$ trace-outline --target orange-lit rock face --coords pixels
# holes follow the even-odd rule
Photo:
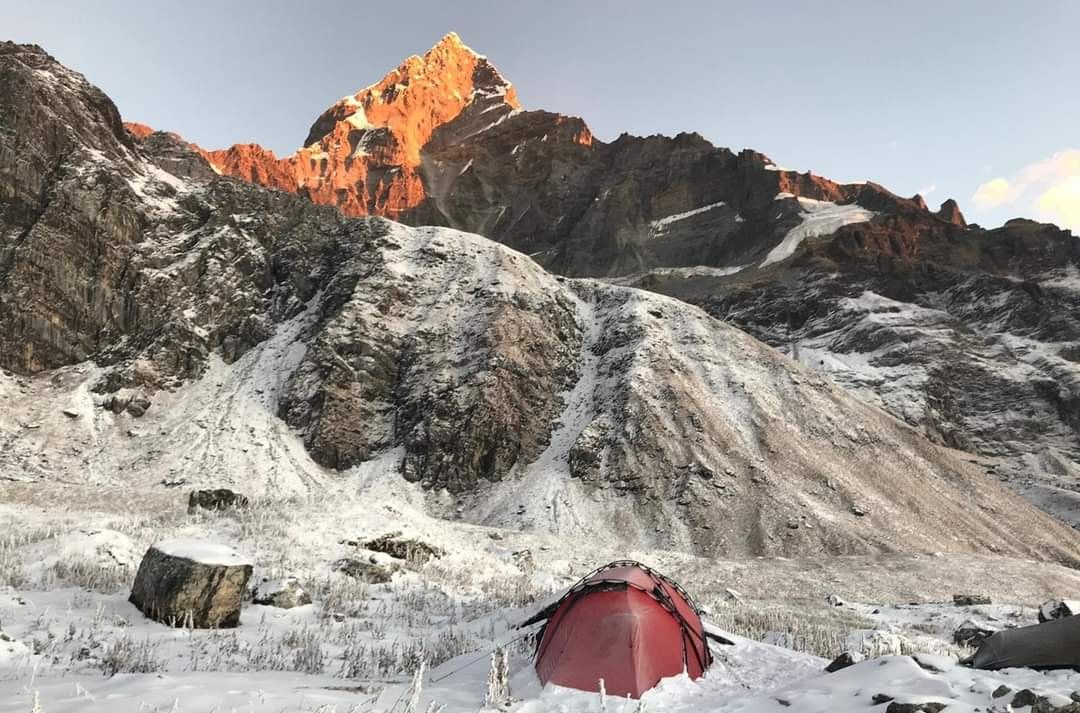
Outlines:
[[[513,88],[486,59],[465,46],[452,32],[423,56],[411,56],[379,82],[335,103],[313,123],[304,147],[291,156],[279,159],[271,151],[250,144],[204,153],[213,166],[222,173],[280,189],[304,193],[314,202],[338,206],[346,215],[395,215],[419,205],[426,197],[420,174],[421,152],[437,129],[462,117],[465,131],[481,131],[521,109]]]
[[[292,192],[297,190],[298,185],[289,160],[279,160],[272,151],[255,144],[237,144],[228,149],[213,151],[198,150],[221,174],[237,177],[251,182]]]
[[[153,128],[145,124],[137,122],[124,122],[124,127],[130,134],[139,139],[144,139],[155,131]]]

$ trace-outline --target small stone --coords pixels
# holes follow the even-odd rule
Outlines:
[[[424,564],[431,559],[445,556],[446,552],[442,549],[416,539],[404,538],[401,532],[392,532],[367,541],[363,545],[366,549],[387,554],[397,559],[404,560],[416,565]]]
[[[981,627],[969,620],[962,623],[955,631],[953,635],[953,640],[957,645],[977,648],[986,639],[996,633],[992,630]]]
[[[1029,713],[1071,713],[1075,710],[1080,708],[1076,703],[1069,703],[1059,707],[1048,697],[1044,696],[1039,696],[1034,704],[1032,705]]]
[[[900,703],[893,701],[888,706],[885,713],[940,713],[946,706],[946,704],[935,702],[905,703]]]
[[[141,396],[132,398],[127,405],[127,410],[133,417],[138,418],[142,417],[151,406],[151,402],[146,398]]]
[[[340,572],[348,576],[373,584],[379,584],[389,582],[395,573],[401,570],[400,565],[390,563],[378,564],[354,558],[343,558],[336,561],[331,565],[333,570]]]
[[[228,489],[220,488],[219,489],[199,490],[194,491],[190,494],[188,504],[188,512],[193,513],[199,509],[214,511],[220,511],[245,508],[250,504],[247,497]]]
[[[992,693],[992,698],[1000,698],[1005,696],[1012,692],[1013,689],[1003,684],[998,686]]]
[[[74,409],[66,408],[61,412],[69,418],[75,419],[80,417],[80,412]]]
[[[833,593],[826,596],[826,602],[829,606],[836,607],[842,607],[846,605],[846,601],[837,595]]]
[[[894,697],[884,694],[879,694],[872,695],[872,701],[873,705],[878,705],[882,704],[887,703],[894,700]]]
[[[864,656],[856,652],[844,652],[827,665],[824,670],[829,673],[835,672],[856,664],[864,660]]]
[[[953,605],[960,606],[990,605],[992,603],[989,596],[978,594],[953,594]]]
[[[279,608],[288,609],[311,604],[312,600],[310,596],[301,586],[296,577],[288,577],[280,579],[272,579],[264,578],[256,588],[253,594],[253,604],[271,606]]]
[[[1015,694],[1010,703],[1012,709],[1034,705],[1038,699],[1038,697],[1034,692],[1029,689],[1023,689]]]
[[[1080,610],[1080,601],[1074,600],[1061,600],[1053,599],[1045,602],[1040,606],[1038,613],[1038,622],[1043,623],[1049,621],[1076,615]]]

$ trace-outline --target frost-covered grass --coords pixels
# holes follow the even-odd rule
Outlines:
[[[540,713],[566,703],[573,710],[590,710],[594,699],[538,689],[529,665],[530,643],[513,627],[585,572],[619,555],[639,558],[678,578],[708,609],[714,623],[752,641],[743,648],[719,652],[714,681],[667,692],[664,705],[676,708],[695,698],[758,695],[816,674],[824,661],[860,637],[883,653],[952,652],[947,641],[961,615],[1021,623],[1034,619],[1034,610],[959,611],[947,604],[908,609],[867,604],[828,608],[815,588],[827,586],[846,597],[874,595],[879,602],[910,601],[914,591],[936,592],[943,599],[969,585],[962,572],[985,572],[986,563],[923,558],[893,563],[883,559],[801,567],[792,560],[710,561],[672,552],[617,550],[602,542],[563,539],[553,535],[438,520],[412,504],[398,481],[372,469],[356,476],[366,487],[358,492],[354,482],[329,483],[317,496],[253,497],[250,507],[235,512],[187,512],[185,491],[162,488],[144,493],[45,490],[48,510],[26,508],[17,501],[0,506],[0,528],[9,534],[0,541],[0,629],[20,646],[6,660],[0,643],[0,702],[0,713],[26,713],[36,689],[46,713],[106,713],[137,711],[141,702],[176,712],[238,709],[255,713],[315,711],[320,705],[376,713],[388,712],[403,694],[421,660],[433,666],[422,705],[446,703],[449,713],[477,710],[486,689],[488,654],[495,644],[505,644],[512,655],[512,689],[522,713]],[[295,576],[315,603],[289,611],[246,603],[239,628],[219,631],[175,629],[148,621],[127,600],[131,578],[145,549],[161,539],[202,538],[231,546],[255,562],[254,580]],[[389,583],[370,583],[335,572],[330,565],[339,558],[367,556],[362,543],[396,532],[444,552],[441,556],[400,561],[401,570]],[[1057,581],[1050,572],[1033,569],[1031,578],[1004,567],[1002,579],[1030,589],[1032,581]],[[728,601],[728,586],[746,593],[744,603]]]
[[[481,552],[482,566],[475,566],[475,535],[432,538],[423,517],[407,534],[421,541],[431,541],[450,554],[425,562],[419,557],[398,561],[402,571],[389,583],[373,584],[332,571],[330,563],[341,556],[361,556],[355,543],[402,529],[402,513],[384,509],[385,517],[373,516],[367,502],[354,504],[365,516],[344,517],[321,500],[255,498],[244,511],[187,513],[182,493],[176,493],[172,508],[86,512],[58,507],[39,516],[44,522],[28,528],[24,510],[0,508],[0,522],[10,534],[0,541],[0,624],[5,634],[27,648],[22,659],[0,660],[0,690],[29,695],[42,682],[72,677],[177,676],[276,673],[318,678],[322,687],[378,692],[407,680],[422,662],[433,665],[489,648],[523,617],[524,607],[551,593],[550,580],[515,568],[509,551],[500,567],[497,558]],[[225,543],[255,561],[255,582],[264,577],[297,576],[315,603],[289,611],[247,604],[238,629],[217,631],[174,629],[148,621],[126,599],[139,557],[152,543],[172,538],[195,538]],[[58,698],[46,688],[40,692],[45,711]],[[289,688],[306,687],[290,677]],[[271,710],[309,710],[303,706]]]
[[[174,629],[148,621],[126,601],[126,587],[110,594],[106,576],[71,572],[66,564],[28,573],[30,586],[0,594],[0,619],[6,633],[28,645],[29,657],[0,665],[2,713],[29,711],[35,691],[45,713],[107,713],[146,710],[171,711],[247,710],[270,713],[353,711],[402,713],[408,700],[425,710],[445,704],[450,713],[477,711],[486,692],[490,650],[510,642],[511,711],[535,713],[558,710],[611,711],[611,701],[602,708],[596,695],[539,687],[527,658],[531,648],[512,627],[556,593],[554,585],[571,579],[550,574],[550,551],[535,547],[536,559],[507,558],[516,564],[497,575],[500,551],[520,551],[521,543],[483,538],[497,547],[479,556],[473,539],[470,565],[463,564],[463,543],[450,527],[433,543],[448,553],[381,584],[366,583],[328,570],[326,557],[355,547],[334,542],[322,560],[312,560],[299,575],[316,603],[288,611],[246,604],[240,628],[217,631]],[[1022,621],[1035,615],[1032,609],[974,608],[970,611],[944,604],[905,608],[857,604],[829,607],[820,601],[730,600],[720,587],[700,584],[697,591],[712,623],[747,639],[733,647],[718,647],[715,669],[701,682],[673,680],[651,694],[645,706],[668,710],[723,710],[735,699],[757,707],[756,697],[794,686],[792,696],[801,695],[798,680],[815,677],[827,658],[865,638],[870,655],[925,652],[947,655],[961,653],[944,641],[957,616]],[[303,537],[266,538],[254,525],[263,520],[277,536],[315,516],[307,505],[262,503],[253,512],[137,517],[125,523],[113,517],[107,521],[136,537],[162,537],[197,529],[254,554],[257,572],[276,571],[287,559],[281,549],[306,544]],[[67,537],[44,528],[23,537],[23,546],[6,545],[7,559],[44,544],[61,548]],[[433,669],[416,692],[413,673],[426,664]],[[364,536],[384,529],[376,522],[374,529],[348,534]],[[758,567],[766,578],[771,565],[763,560]]]
[[[797,607],[778,603],[742,603],[726,602],[712,605],[709,610],[709,619],[722,629],[756,641],[783,641],[787,648],[826,658],[834,657],[846,650],[846,642],[852,631],[874,628],[874,622],[857,612],[842,608],[824,608]]]
[[[435,519],[403,498],[398,483],[372,471],[363,474],[363,494],[332,482],[320,496],[254,497],[249,508],[230,512],[186,512],[186,493],[164,488],[148,497],[75,496],[53,489],[49,510],[30,510],[15,502],[0,506],[0,527],[9,534],[0,541],[0,627],[11,642],[0,641],[0,713],[27,713],[35,690],[45,713],[108,713],[144,710],[191,712],[234,709],[256,713],[343,712],[400,713],[414,673],[423,662],[432,667],[419,704],[447,705],[447,713],[477,711],[484,697],[491,649],[502,644],[511,655],[512,709],[521,713],[599,710],[594,696],[538,687],[529,662],[532,643],[515,626],[587,571],[621,554],[644,560],[679,578],[707,609],[713,623],[748,639],[742,645],[717,650],[718,665],[704,682],[672,682],[651,705],[677,710],[699,699],[718,711],[730,700],[763,695],[818,673],[827,658],[855,644],[872,653],[960,653],[947,642],[960,616],[1022,624],[1035,618],[1031,608],[959,609],[946,604],[912,607],[860,604],[832,608],[802,582],[798,564],[790,559],[723,563],[672,552],[612,550],[607,543],[562,539],[550,534],[484,527]],[[254,562],[254,580],[295,576],[315,602],[288,611],[246,603],[239,628],[212,632],[168,627],[147,620],[126,599],[137,562],[150,544],[175,537],[208,540],[233,547]],[[836,568],[819,562],[807,570],[845,596],[866,591],[864,578],[874,577],[872,590],[909,602],[911,581],[947,595],[965,585],[928,580],[926,566],[944,577],[950,567],[983,571],[983,561],[959,565],[933,557],[891,566],[887,560],[852,560]],[[400,571],[387,583],[373,583],[345,576],[331,566],[338,558],[374,555],[361,544],[396,532],[440,551],[440,556],[397,560]],[[749,593],[743,602],[729,600],[729,585]],[[1038,581],[1057,581],[1039,569]]]

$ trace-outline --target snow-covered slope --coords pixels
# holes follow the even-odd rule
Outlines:
[[[864,275],[834,271],[832,265],[790,267],[776,284],[767,287],[743,282],[720,288],[727,296],[704,295],[711,288],[671,282],[658,288],[703,303],[713,314],[739,325],[868,402],[879,405],[937,442],[975,454],[989,474],[1070,524],[1080,523],[1080,439],[1079,435],[1080,371],[1076,358],[1080,335],[1075,318],[1080,301],[1075,268],[1033,269],[1026,279],[893,264],[889,270],[869,271]]]
[[[824,541],[873,550],[891,541],[911,549],[951,549],[929,524],[946,514],[969,541],[962,549],[997,542],[1006,549],[1012,536],[989,520],[963,512],[993,492],[970,494],[958,488],[955,506],[937,497],[925,503],[891,503],[893,488],[941,490],[937,468],[951,468],[950,478],[965,477],[963,463],[921,441],[887,417],[844,396],[738,332],[673,301],[630,290],[582,282],[565,298],[585,327],[573,376],[555,411],[532,427],[552,431],[549,444],[532,460],[512,463],[505,473],[483,479],[455,498],[432,482],[432,507],[488,521],[644,543],[725,551],[792,552]],[[226,485],[257,493],[304,492],[335,477],[311,461],[300,440],[275,414],[289,382],[303,381],[303,388],[328,388],[302,370],[304,347],[297,339],[311,318],[309,309],[231,366],[212,355],[203,377],[171,393],[155,393],[150,411],[140,418],[109,412],[86,386],[99,370],[65,369],[46,379],[4,379],[5,390],[25,397],[6,425],[13,448],[5,469],[20,476],[97,485],[158,488]],[[482,266],[506,263],[491,291],[527,303],[531,293],[559,295],[560,285],[531,263],[495,244],[452,231],[407,229],[388,225],[394,276],[419,274],[415,267],[434,246],[448,255],[455,286],[434,278],[435,268],[412,292],[431,321],[387,320],[383,323],[427,334],[439,348],[435,354],[416,346],[426,364],[407,385],[421,399],[444,380],[457,384],[470,379],[469,366],[454,368],[474,344],[469,327],[454,323],[453,314],[471,324],[492,307],[458,302],[458,296],[482,289],[463,265],[479,267],[479,276],[495,277]],[[386,434],[380,448],[397,448],[393,424],[370,420],[363,433]],[[876,463],[878,452],[889,452],[893,462],[915,464],[916,479]],[[455,445],[438,441],[413,453],[425,459]],[[369,408],[371,404],[356,396],[341,408]],[[388,285],[374,280],[371,291],[385,295]],[[850,511],[855,504],[870,515],[859,517]]]
[[[445,229],[412,229],[386,222],[358,224],[359,238],[302,308],[229,365],[200,338],[222,328],[208,317],[221,296],[213,287],[175,283],[157,309],[175,314],[196,346],[184,367],[190,377],[169,390],[151,387],[176,378],[159,354],[171,346],[153,341],[141,350],[119,344],[108,366],[74,366],[33,378],[3,377],[4,392],[21,397],[0,423],[6,441],[3,470],[12,477],[141,488],[225,485],[261,495],[309,491],[380,454],[392,454],[402,478],[421,483],[432,511],[492,523],[702,552],[773,554],[821,551],[1006,551],[1072,559],[1072,534],[1003,492],[957,454],[931,445],[911,430],[736,330],[672,299],[595,282],[560,281],[520,254],[484,239]],[[248,259],[265,260],[251,234],[262,227],[230,210],[223,228],[215,217],[188,237],[197,247],[177,258],[182,264],[229,264],[219,246],[241,243]],[[144,416],[106,408],[135,394],[152,402]],[[158,281],[172,268],[153,269]]]

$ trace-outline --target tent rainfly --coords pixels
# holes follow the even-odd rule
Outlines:
[[[699,612],[689,595],[674,581],[635,561],[617,561],[595,570],[569,589],[563,597],[528,620],[523,626],[546,621],[539,633],[534,665],[540,681],[587,691],[599,691],[601,684],[609,695],[637,698],[665,678],[686,672],[692,679],[699,678],[713,662]]]
[[[1069,616],[1039,624],[1000,631],[985,639],[973,657],[964,662],[976,668],[991,670],[1018,667],[1024,667],[1036,669],[1080,668],[1080,616]]]

